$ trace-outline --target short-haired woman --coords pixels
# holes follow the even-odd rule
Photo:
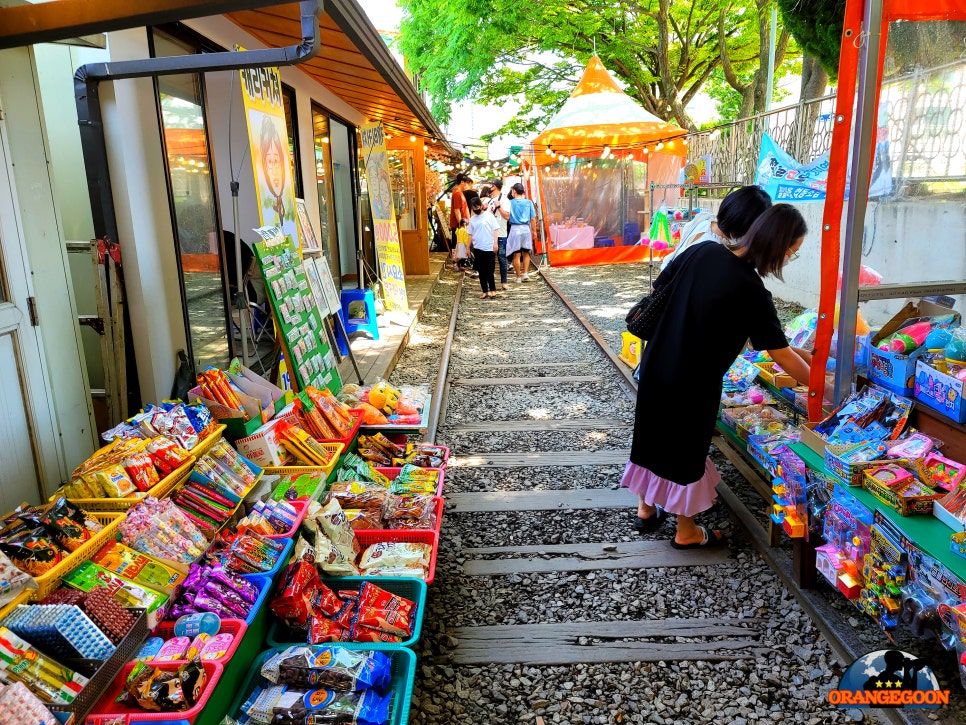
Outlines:
[[[795,258],[808,230],[800,213],[788,204],[777,204],[764,212],[760,195],[746,187],[726,198],[718,217],[719,228],[734,244],[703,243],[694,245],[675,260],[655,281],[655,289],[673,283],[667,304],[641,357],[639,386],[632,449],[621,484],[640,497],[635,528],[642,533],[657,531],[666,512],[677,515],[677,528],[672,547],[690,549],[724,544],[721,532],[694,524],[694,516],[712,507],[720,476],[708,456],[721,396],[723,376],[749,340],[756,350],[768,350],[773,360],[798,381],[808,384],[809,364],[787,342],[771,296],[761,279],[768,274],[780,278],[784,264]]]

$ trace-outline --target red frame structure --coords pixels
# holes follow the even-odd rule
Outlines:
[[[839,345],[848,354],[838,354],[837,396],[841,398],[851,375],[844,381],[842,361],[850,362],[852,358],[860,256],[856,254],[847,255],[842,275],[841,296],[836,300],[838,274],[842,266],[841,242],[844,238],[847,250],[856,242],[861,249],[863,225],[873,158],[868,143],[879,103],[885,47],[890,22],[900,20],[915,21],[966,20],[966,2],[960,0],[847,0],[839,66],[837,98],[830,156],[830,168],[843,171],[829,174],[822,227],[821,286],[814,358],[810,376],[808,411],[810,420],[821,420],[826,367],[833,337],[836,301],[840,303]],[[846,187],[845,170],[849,164],[850,142],[853,136],[851,199],[845,231],[842,226]],[[853,120],[857,121],[853,135]]]

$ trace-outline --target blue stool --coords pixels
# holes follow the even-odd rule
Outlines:
[[[607,247],[615,247],[615,239],[608,237],[596,237],[594,241],[594,247],[598,248]]]
[[[629,246],[636,245],[640,239],[640,230],[639,225],[635,222],[627,222],[623,228],[623,246]]]
[[[367,331],[373,340],[379,340],[374,294],[371,289],[360,290],[356,289],[343,289],[340,296],[341,304],[340,313],[347,335],[360,331]],[[364,317],[350,317],[350,307],[351,303],[361,303],[364,307]]]

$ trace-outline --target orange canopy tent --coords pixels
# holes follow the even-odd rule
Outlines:
[[[642,227],[650,222],[650,184],[677,184],[687,154],[686,131],[649,113],[621,89],[596,55],[589,62],[575,90],[544,131],[531,141],[540,195],[545,212],[545,231],[550,242],[547,256],[553,266],[644,261],[652,251],[639,244]],[[676,200],[680,193],[671,193],[669,199]]]

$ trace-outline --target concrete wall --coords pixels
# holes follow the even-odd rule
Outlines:
[[[867,211],[863,241],[862,264],[880,273],[884,284],[915,283],[951,280],[966,280],[966,206],[958,202],[922,200],[901,201],[871,201]],[[798,259],[783,270],[784,282],[774,279],[765,279],[766,285],[776,297],[810,307],[817,307],[820,288],[821,231],[825,204],[821,203],[796,204],[805,217],[809,230]],[[867,321],[873,325],[883,324],[904,304],[904,300],[888,300],[863,303],[860,308]],[[955,307],[966,314],[966,297],[960,296]],[[703,205],[716,209],[720,202]]]

